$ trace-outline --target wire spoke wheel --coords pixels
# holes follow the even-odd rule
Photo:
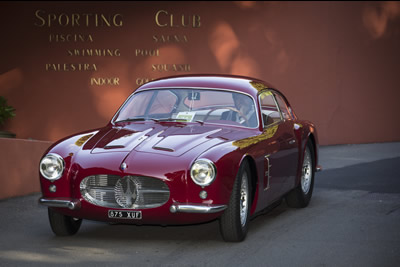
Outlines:
[[[246,225],[247,219],[248,207],[249,209],[248,200],[249,196],[248,183],[248,179],[247,174],[248,173],[244,172],[242,178],[240,193],[240,206],[239,204],[240,210],[240,219],[242,227]]]
[[[310,202],[313,190],[314,183],[315,167],[315,159],[313,145],[309,140],[304,151],[303,161],[301,166],[300,181],[299,185],[294,188],[285,198],[287,203],[290,207],[301,208],[308,206],[309,202]]]
[[[302,190],[304,194],[308,194],[308,193],[310,189],[312,177],[312,165],[311,154],[309,149],[307,146],[305,154],[302,168],[301,185]]]

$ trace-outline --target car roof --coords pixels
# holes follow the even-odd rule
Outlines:
[[[155,80],[147,83],[143,85],[136,90],[137,91],[160,88],[192,88],[225,89],[237,91],[249,94],[255,97],[259,91],[268,88],[275,88],[270,84],[261,80],[243,76],[227,75],[203,74],[199,75],[186,75],[167,77]]]

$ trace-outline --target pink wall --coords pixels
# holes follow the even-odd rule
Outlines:
[[[190,73],[222,73],[254,76],[271,82],[288,97],[299,117],[309,119],[317,125],[321,144],[360,143],[394,141],[400,141],[397,103],[400,98],[400,52],[400,2],[86,2],[63,3],[59,2],[0,2],[0,9],[0,95],[7,97],[10,104],[17,108],[17,116],[6,125],[7,129],[16,133],[18,138],[28,138],[53,141],[76,132],[105,125],[125,99],[137,86],[138,78],[151,78]],[[70,55],[74,51],[83,49],[109,49],[113,56]],[[95,14],[111,15],[112,26],[95,26]],[[108,77],[115,85],[100,85],[93,82]],[[78,63],[89,64],[90,70],[76,70]],[[66,38],[77,34],[85,37],[83,41]],[[52,64],[61,64],[62,70],[54,70]],[[147,49],[153,56],[145,55]]]
[[[19,139],[0,138],[0,178],[1,182],[0,191],[0,199],[16,196],[20,196],[32,193],[40,192],[39,171],[39,163],[42,156],[45,151],[51,144],[51,142],[23,140]]]

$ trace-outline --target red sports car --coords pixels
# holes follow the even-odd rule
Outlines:
[[[219,219],[221,235],[225,241],[242,241],[248,232],[249,218],[284,198],[291,207],[306,207],[311,199],[318,156],[318,141],[315,126],[310,122],[298,119],[285,97],[266,82],[248,77],[208,75],[192,75],[166,78],[150,82],[138,88],[125,102],[105,127],[70,136],[52,145],[40,161],[40,176],[42,195],[39,202],[47,206],[51,228],[56,235],[71,235],[77,232],[83,219],[121,223],[170,225],[199,223]]]

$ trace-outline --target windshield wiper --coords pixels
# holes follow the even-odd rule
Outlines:
[[[184,119],[174,118],[176,119],[172,118],[166,118],[156,119],[152,118],[150,119],[156,122],[162,122],[171,121],[183,123],[188,122],[188,121]],[[200,120],[196,120],[195,122],[200,123],[198,124],[204,125],[204,122]]]
[[[158,119],[151,119],[157,122],[173,121],[180,122],[186,122],[186,121],[185,119],[181,119],[167,118],[162,118]]]
[[[163,118],[157,119],[153,118],[136,117],[134,118],[129,118],[117,121],[115,123],[125,122],[140,121],[151,120],[155,122],[164,122],[168,121],[185,122],[187,121],[184,119],[165,118]]]
[[[151,120],[155,121],[157,123],[170,122],[174,122],[178,124],[185,125],[187,121],[185,119],[171,118],[163,118],[157,119],[151,118]]]
[[[138,121],[145,121],[146,119],[142,117],[138,117],[134,118],[129,118],[122,120],[116,121],[115,123],[125,122]]]

